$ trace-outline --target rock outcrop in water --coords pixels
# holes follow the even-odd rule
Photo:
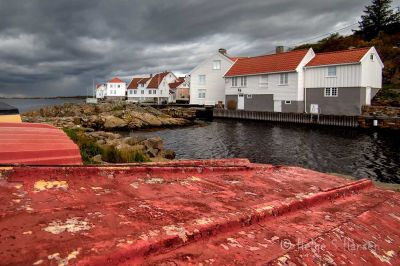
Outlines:
[[[148,128],[158,128],[191,125],[195,117],[195,112],[190,109],[181,108],[180,110],[172,109],[166,109],[161,111],[149,106],[143,106],[121,102],[122,103],[102,103],[94,105],[92,104],[65,104],[61,106],[52,106],[39,109],[41,110],[25,113],[23,117],[24,122],[48,123],[61,128],[71,128],[79,126],[96,130],[116,131],[119,130],[128,130]]]
[[[149,106],[142,106],[135,104],[130,104],[123,102],[117,103],[83,104],[65,104],[61,106],[53,106],[42,108],[38,111],[34,111],[23,114],[23,122],[47,123],[63,129],[80,148],[82,157],[85,163],[123,163],[157,161],[171,160],[175,158],[175,152],[164,149],[162,140],[158,138],[125,137],[116,131],[129,131],[137,129],[185,126],[194,124],[195,114],[195,110],[184,108],[167,108],[162,110],[158,110]]]

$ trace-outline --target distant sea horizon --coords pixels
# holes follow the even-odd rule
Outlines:
[[[3,102],[18,108],[21,115],[22,113],[38,110],[44,107],[51,106],[62,105],[66,103],[84,103],[87,96],[79,96],[65,97],[61,96],[59,97],[27,97],[21,98],[23,97],[5,98],[0,98],[0,102]]]
[[[0,99],[67,99],[65,98],[70,99],[68,98],[75,99],[85,99],[89,96],[35,96],[13,97],[1,96]]]

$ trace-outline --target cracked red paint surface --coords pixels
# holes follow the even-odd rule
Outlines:
[[[399,194],[374,187],[370,181],[365,180],[354,182],[335,176],[294,167],[279,167],[251,164],[246,160],[217,160],[211,161],[190,161],[159,164],[104,167],[24,167],[0,168],[0,214],[0,255],[2,264],[39,265],[118,265],[149,264],[238,265],[277,264],[285,265],[312,264],[399,265],[400,231],[400,219]]]

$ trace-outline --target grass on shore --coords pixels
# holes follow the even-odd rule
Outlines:
[[[389,84],[385,84],[381,90],[378,93],[373,101],[378,105],[391,106],[396,107],[400,107],[400,87],[399,85]]]
[[[147,156],[140,151],[118,150],[114,146],[104,145],[99,145],[93,140],[89,138],[85,135],[83,130],[77,129],[73,129],[63,128],[64,132],[68,135],[71,140],[78,145],[81,155],[83,161],[85,165],[92,164],[97,164],[98,162],[94,161],[93,157],[97,155],[101,155],[103,161],[110,163],[125,163],[146,162],[150,161]]]

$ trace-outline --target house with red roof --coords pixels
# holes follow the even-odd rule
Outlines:
[[[361,110],[363,105],[370,105],[373,98],[382,87],[382,72],[384,65],[378,54],[377,50],[373,47],[368,48],[354,49],[325,53],[318,53],[305,67],[305,106],[307,112],[324,114],[347,115],[361,115]]]
[[[237,59],[228,55],[227,51],[224,49],[220,49],[217,53],[208,58],[195,67],[189,74],[190,92],[190,104],[199,105],[209,105],[214,106],[220,103],[225,104],[225,85],[224,74],[230,69]]]
[[[173,83],[178,79],[171,71],[165,71],[160,73],[146,77],[139,77],[133,78],[128,86],[127,91],[128,101],[142,103],[154,103],[159,104],[168,103],[170,100],[170,89],[169,84]]]
[[[230,109],[253,111],[282,112],[292,112],[299,113],[304,112],[304,67],[314,58],[315,54],[312,49],[306,49],[286,52],[281,52],[277,50],[277,53],[258,56],[253,57],[239,58],[225,74],[225,106]]]
[[[96,98],[99,99],[104,99],[106,96],[107,89],[106,88],[106,84],[97,84],[96,87]]]
[[[117,77],[114,77],[105,84],[106,88],[106,92],[105,97],[107,100],[125,100],[126,98],[126,84],[124,81]]]
[[[170,102],[175,103],[189,103],[190,99],[190,86],[188,77],[179,77],[177,80],[172,83],[169,84],[170,90]]]
[[[359,115],[363,105],[371,105],[371,100],[382,87],[382,70],[384,66],[375,48],[352,49],[327,53],[321,53],[315,54],[312,49],[283,52],[253,57],[239,58],[225,74],[225,106],[229,109],[272,112],[328,114],[339,115]]]

